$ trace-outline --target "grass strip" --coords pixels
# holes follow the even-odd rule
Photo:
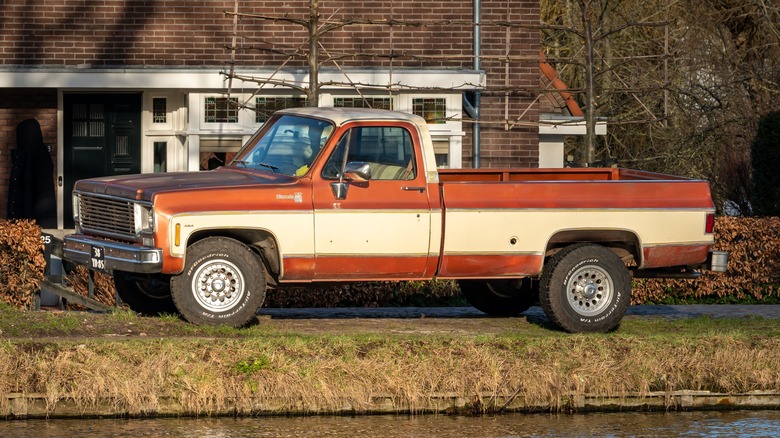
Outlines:
[[[54,412],[57,401],[67,399],[85,411],[109,400],[114,410],[129,415],[147,415],[159,411],[163,403],[174,400],[184,414],[211,415],[227,411],[246,416],[259,411],[325,413],[342,412],[345,405],[357,413],[370,411],[377,396],[390,400],[403,412],[427,411],[444,394],[473,401],[471,409],[500,410],[494,400],[521,399],[525,404],[563,410],[572,397],[600,395],[606,398],[688,390],[735,394],[780,389],[780,330],[775,322],[757,318],[676,320],[627,318],[617,332],[601,335],[572,335],[560,333],[521,318],[484,319],[484,324],[492,324],[490,333],[451,330],[459,324],[479,324],[482,320],[386,320],[381,328],[350,322],[351,329],[327,327],[321,331],[308,323],[267,320],[247,329],[197,328],[172,318],[140,318],[130,314],[106,315],[80,314],[31,314],[0,307],[0,412],[9,412],[8,394],[44,394]]]

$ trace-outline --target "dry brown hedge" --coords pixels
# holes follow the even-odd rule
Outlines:
[[[116,306],[115,289],[112,276],[98,272],[93,272],[93,294],[92,298],[101,303],[110,306]],[[73,271],[68,274],[66,278],[68,283],[74,291],[83,296],[89,296],[89,271],[84,265],[77,265]],[[83,306],[68,303],[66,307],[70,310],[84,310]]]
[[[33,221],[27,220],[0,220],[0,282],[3,286],[0,290],[0,300],[19,308],[32,308],[34,295],[39,289],[39,281],[44,277],[45,261],[40,227]]]
[[[721,217],[716,219],[715,228],[716,243],[714,249],[729,252],[728,270],[724,273],[706,272],[701,278],[693,280],[675,280],[667,279],[635,280],[632,303],[637,304],[648,302],[668,302],[672,298],[685,301],[711,301],[717,299],[728,301],[777,302],[779,297],[780,277],[780,218],[776,217],[747,218],[743,217]]]
[[[648,302],[707,301],[718,299],[726,301],[780,302],[780,217],[752,218],[720,217],[716,221],[716,249],[729,252],[728,272],[722,273],[708,272],[697,280],[643,279],[634,281],[632,303],[639,304]],[[460,293],[455,283],[450,281],[429,282],[381,282],[355,283],[326,287],[308,287],[273,290],[268,291],[265,307],[374,307],[408,305],[448,305],[459,300]],[[7,286],[0,291],[0,300],[21,308],[31,308],[33,293],[38,290],[38,281],[43,277],[44,261],[39,227],[30,221],[0,221],[0,281]],[[113,305],[114,287],[110,277],[98,273],[95,277],[95,298],[107,305]],[[79,268],[67,277],[76,292],[87,295],[86,269]]]

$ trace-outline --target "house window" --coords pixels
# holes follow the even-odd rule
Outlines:
[[[217,138],[200,140],[200,170],[211,170],[230,163],[242,145],[242,140],[237,138],[231,138],[219,137]]]
[[[445,168],[449,167],[450,144],[449,140],[435,140],[435,138],[432,142],[436,161],[437,168]]]
[[[204,121],[207,123],[238,123],[238,100],[234,97],[230,98],[220,97],[205,97],[205,104]]]
[[[333,97],[333,107],[356,108],[371,108],[392,110],[392,99],[388,97]]]
[[[154,168],[154,173],[159,173],[167,171],[167,141],[155,141],[153,144]]]
[[[167,123],[167,98],[153,98],[152,103],[153,119],[153,123],[158,124],[163,124]]]
[[[283,109],[303,107],[307,106],[308,101],[306,97],[257,97],[255,100],[255,108],[256,114],[255,119],[256,123],[265,123],[273,112]]]
[[[412,109],[413,114],[423,117],[428,124],[442,124],[446,123],[446,98],[414,98],[412,101]]]

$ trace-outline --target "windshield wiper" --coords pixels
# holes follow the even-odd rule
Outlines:
[[[260,162],[258,163],[254,163],[257,164],[259,166],[268,168],[269,170],[270,168],[273,173],[277,173],[277,170],[280,169],[276,166],[265,163]]]
[[[279,168],[276,166],[261,162],[255,163],[249,161],[241,160],[234,160],[230,163],[237,163],[243,165],[246,169],[246,167],[255,166],[264,167],[269,169],[274,173],[278,173],[276,172]]]

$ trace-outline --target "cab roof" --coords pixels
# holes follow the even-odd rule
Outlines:
[[[291,108],[278,111],[279,114],[285,114],[312,117],[330,120],[339,126],[347,122],[354,121],[407,121],[415,124],[425,126],[426,122],[422,117],[412,114],[380,109],[358,108],[307,107],[301,108]]]

